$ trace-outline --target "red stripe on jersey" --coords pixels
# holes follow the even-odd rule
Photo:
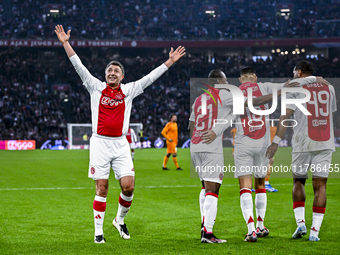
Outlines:
[[[133,201],[127,201],[121,198],[121,196],[119,196],[119,204],[123,206],[124,207],[130,207],[132,202]]]
[[[131,130],[131,128],[129,128],[127,133],[126,136],[128,143],[132,143]]]
[[[93,209],[100,212],[105,212],[106,208],[106,202],[102,202],[94,200],[93,205]]]
[[[125,99],[124,101],[125,96],[122,92],[121,88],[112,89],[112,88],[108,86],[102,91],[102,95],[100,99],[99,105],[97,133],[100,135],[112,137],[118,137],[122,135],[123,125],[124,121],[125,103]]]
[[[325,213],[325,209],[327,208],[323,207],[319,207],[313,206],[313,212],[315,213],[319,213],[324,214]]]
[[[250,111],[247,106],[246,108],[245,106],[245,114],[240,116],[242,124],[243,122],[246,125],[242,125],[244,133],[244,135],[249,137],[253,139],[260,139],[265,136],[266,132],[265,117],[265,115],[256,115],[250,112]],[[245,82],[247,83],[244,83],[239,87],[242,91],[244,96],[248,98],[248,94],[247,89],[250,88],[252,89],[252,96],[254,97],[258,97],[262,96],[262,93],[257,83]],[[266,106],[262,105],[258,107],[253,107],[256,108],[260,108],[260,110],[265,110],[265,107]]]
[[[330,130],[330,118],[331,110],[330,112],[331,95],[328,86],[320,83],[315,83],[311,84],[308,84],[302,87],[308,90],[311,94],[311,99],[307,103],[307,110],[312,114],[307,116],[308,122],[308,137],[314,141],[328,141],[331,135]]]
[[[300,207],[305,207],[305,202],[303,201],[295,201],[297,202],[293,202],[293,209]]]
[[[266,193],[266,189],[257,189],[255,190],[256,194],[261,193]]]
[[[209,196],[207,195],[213,196],[217,198],[218,198],[218,195],[216,193],[208,192],[208,194],[207,192],[205,196]]]
[[[204,116],[202,113],[202,95],[198,97],[196,101],[194,106],[195,118],[195,127],[193,131],[191,142],[194,144],[198,144],[203,141],[202,136],[203,132],[209,130],[213,127],[213,122],[216,118],[217,120],[218,112],[218,107],[219,106],[215,105],[214,99],[207,93],[202,94],[207,96],[206,97],[206,113]],[[215,93],[219,93],[219,89],[215,89]]]
[[[252,194],[251,190],[249,189],[241,189],[240,192],[240,196],[243,194],[248,193]]]

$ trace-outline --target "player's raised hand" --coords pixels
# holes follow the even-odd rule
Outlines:
[[[185,48],[182,46],[180,46],[174,51],[172,47],[171,46],[171,51],[169,53],[169,59],[170,59],[174,62],[178,61],[180,58],[186,54],[185,52]]]
[[[67,34],[65,33],[62,25],[57,25],[55,28],[55,33],[57,34],[59,41],[63,44],[67,41],[69,40],[70,36],[70,34],[71,30],[68,30]]]
[[[183,56],[187,53],[185,53],[185,48],[182,46],[180,46],[174,51],[172,47],[171,46],[171,51],[169,53],[169,59],[164,63],[168,68],[177,61]]]

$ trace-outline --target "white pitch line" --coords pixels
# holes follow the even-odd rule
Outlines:
[[[78,190],[93,189],[96,187],[58,187],[50,188],[47,187],[43,188],[0,188],[0,191],[30,191],[49,190]],[[202,187],[199,185],[175,185],[173,186],[140,186],[136,188],[140,189],[144,189],[143,188],[147,189],[164,188],[191,188]],[[273,186],[288,186],[293,185],[293,183],[289,184],[284,183],[284,184],[277,183]],[[238,184],[222,184],[222,186],[232,187],[234,186],[238,186]],[[327,183],[327,185],[339,185],[339,183]],[[109,188],[116,189],[120,189],[120,187],[111,187]],[[306,185],[311,185],[311,183],[306,183]]]

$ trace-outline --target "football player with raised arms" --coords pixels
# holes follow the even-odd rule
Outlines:
[[[293,208],[297,227],[292,236],[294,238],[300,238],[307,233],[305,218],[305,204],[306,196],[304,187],[306,182],[308,170],[311,169],[312,173],[312,183],[314,191],[313,214],[312,224],[309,237],[309,241],[319,241],[319,233],[325,212],[326,206],[326,186],[329,170],[332,166],[331,162],[332,158],[332,154],[335,150],[333,123],[333,114],[337,110],[336,101],[336,94],[333,86],[326,82],[318,82],[301,86],[310,93],[311,97],[309,101],[302,104],[303,108],[311,114],[309,115],[294,104],[287,104],[286,114],[281,116],[277,126],[276,136],[266,153],[267,158],[272,158],[278,149],[278,145],[284,134],[287,128],[281,125],[282,121],[289,119],[294,113],[294,119],[296,124],[293,128],[294,132],[292,140],[292,156],[293,188],[292,194],[293,202]],[[303,77],[310,77],[313,73],[313,65],[305,60],[296,65],[293,72],[294,78]],[[295,101],[305,97],[305,93],[288,93],[286,98]]]
[[[103,82],[91,75],[74,51],[69,42],[71,29],[66,33],[61,25],[56,25],[55,31],[77,73],[91,96],[92,130],[93,133],[90,142],[90,160],[88,177],[95,180],[96,190],[96,194],[93,205],[94,216],[95,234],[94,243],[105,243],[103,232],[103,225],[106,206],[106,199],[108,191],[108,181],[110,170],[112,167],[116,179],[119,180],[121,191],[119,198],[118,211],[113,223],[119,232],[120,236],[124,239],[130,239],[130,235],[126,226],[124,219],[130,208],[133,197],[135,178],[134,168],[131,156],[128,142],[125,136],[128,130],[132,104],[132,100],[139,95],[150,85],[164,73],[178,60],[185,55],[185,47],[179,46],[175,51],[171,48],[168,60],[138,81],[132,82],[125,84],[121,84],[125,74],[124,68],[122,64],[116,61],[111,61],[105,69],[105,74],[106,82]]]

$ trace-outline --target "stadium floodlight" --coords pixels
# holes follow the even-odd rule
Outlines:
[[[69,123],[68,125],[67,123],[68,130],[68,134],[69,144],[68,149],[89,149],[89,145],[90,139],[92,132],[92,124],[79,124]]]

